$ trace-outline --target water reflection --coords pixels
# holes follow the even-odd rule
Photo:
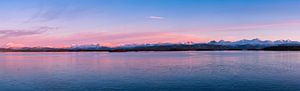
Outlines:
[[[285,90],[289,90],[293,91],[300,90],[300,52],[273,52],[251,51],[208,51],[206,52],[141,52],[119,53],[0,53],[0,91],[74,91],[121,90],[119,91],[128,90],[134,91],[147,90],[153,91],[160,90],[176,90],[181,91],[188,90],[192,91],[207,90],[232,90],[241,91],[276,90],[280,91]]]

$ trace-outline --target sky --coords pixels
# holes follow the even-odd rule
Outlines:
[[[300,41],[300,0],[0,0],[0,47],[20,47],[27,46],[32,47],[36,46],[53,47],[65,47],[74,45],[97,44],[108,46],[115,46],[127,44],[160,43],[204,42],[215,40],[228,40],[232,41],[236,40],[257,38],[269,40],[276,40],[287,39]]]

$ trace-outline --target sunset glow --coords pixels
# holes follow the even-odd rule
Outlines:
[[[205,42],[213,40],[234,40],[260,38],[260,39],[273,40],[287,39],[300,41],[300,11],[299,0],[210,0],[0,0],[0,46],[3,47],[43,46],[48,47],[64,47],[73,45],[92,44],[99,44],[107,46],[115,46],[127,44],[160,43]]]

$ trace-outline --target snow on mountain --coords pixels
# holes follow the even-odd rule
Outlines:
[[[91,44],[89,45],[75,45],[71,46],[71,49],[78,49],[91,50],[103,49],[107,49],[108,47],[101,46],[100,44]]]
[[[164,46],[171,45],[175,45],[175,43],[158,43],[156,44],[128,44],[120,46],[118,47],[121,48],[127,48],[140,47],[145,47],[158,46]]]
[[[286,40],[278,40],[274,41],[268,40],[261,40],[257,38],[255,39],[249,40],[245,39],[237,41],[230,42],[232,41],[227,41],[221,40],[217,42],[218,41],[213,41],[209,42],[209,44],[222,45],[233,45],[231,46],[238,45],[263,45],[268,46],[283,45],[296,45],[300,44],[300,42],[296,41]]]

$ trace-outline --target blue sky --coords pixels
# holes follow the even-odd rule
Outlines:
[[[118,45],[128,43],[140,43],[177,42],[184,42],[188,41],[201,42],[206,42],[210,40],[234,40],[254,38],[268,39],[272,40],[281,39],[290,39],[300,41],[298,26],[300,25],[300,0],[0,0],[0,32],[0,41],[2,46],[12,46],[16,45],[23,46],[66,46],[74,44],[86,44],[97,43],[107,45]],[[19,39],[25,39],[22,41]]]

